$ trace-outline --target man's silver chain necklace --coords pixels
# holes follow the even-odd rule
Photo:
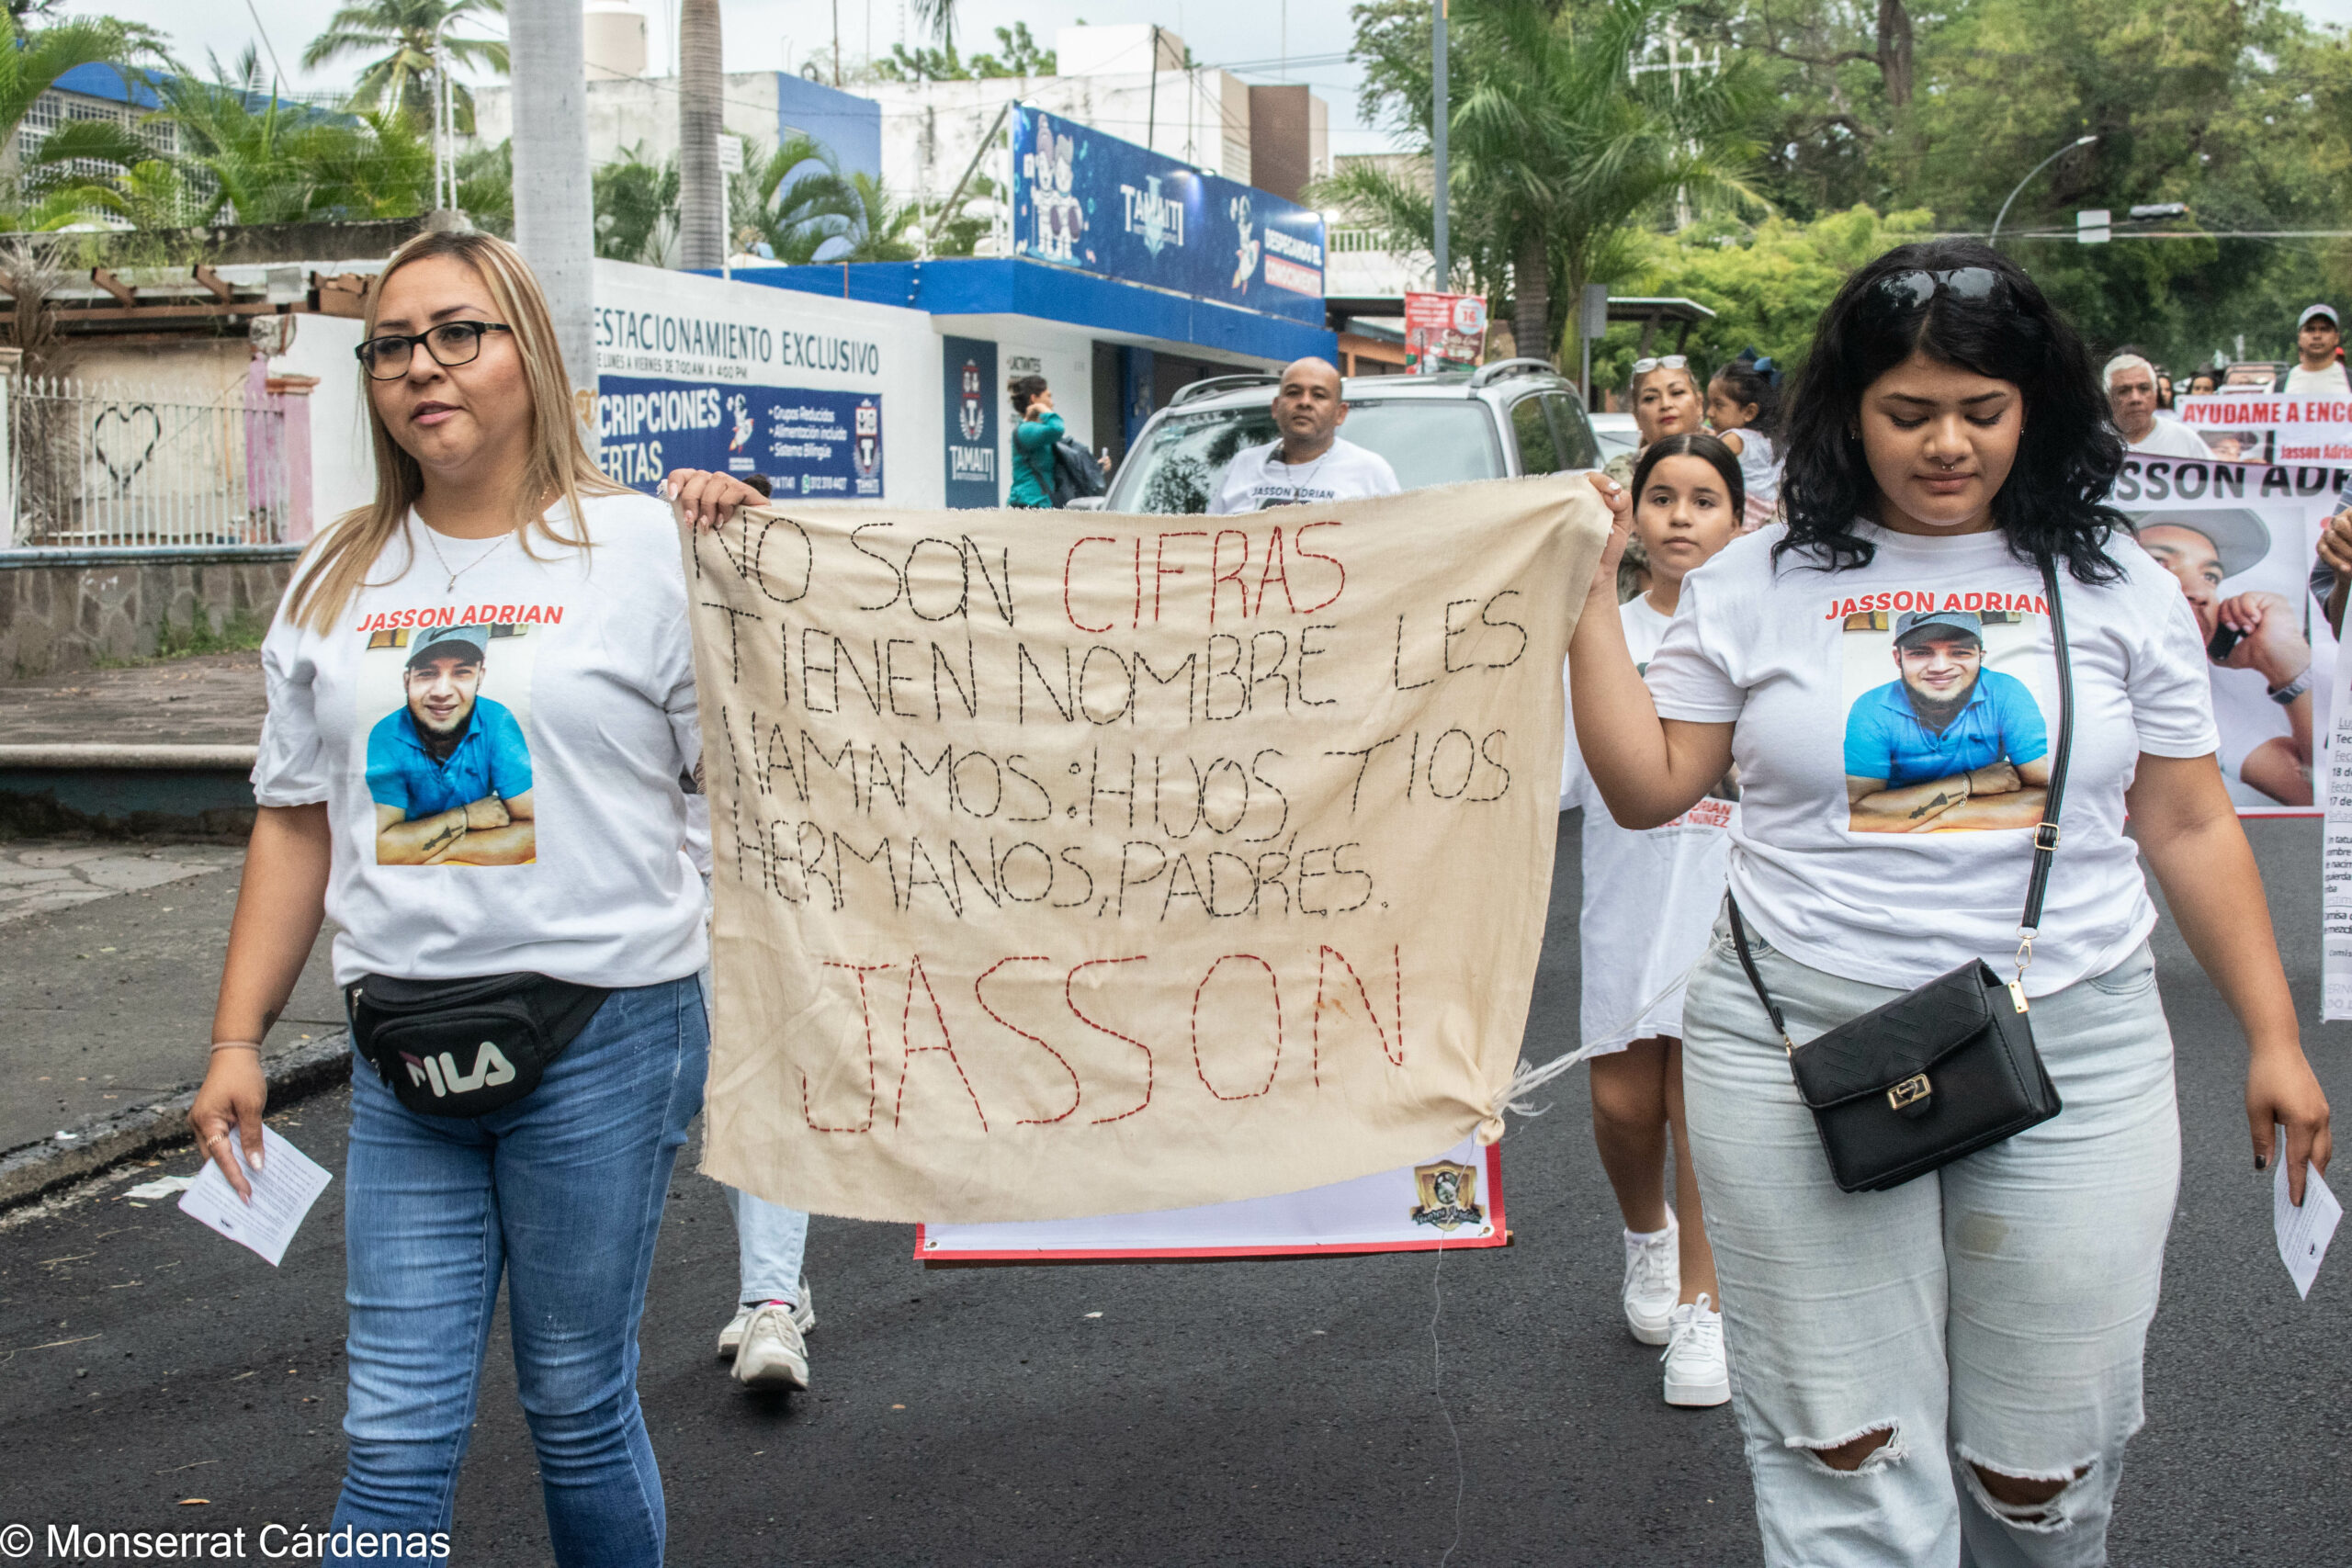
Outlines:
[[[478,566],[493,555],[513,536],[513,531],[503,535],[463,567],[452,570],[438,545],[436,533],[420,518],[418,524],[447,578],[444,593],[453,594],[458,578]]]
[[[1303,479],[1293,474],[1290,479],[1290,502],[1296,503],[1301,500],[1300,491],[1302,486],[1311,480],[1336,448],[1336,440],[1314,459]],[[1292,468],[1288,459],[1278,455],[1275,460],[1280,461],[1287,471]]]

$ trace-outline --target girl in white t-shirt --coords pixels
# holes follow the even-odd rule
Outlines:
[[[1769,375],[1756,360],[1735,359],[1715,373],[1707,389],[1706,408],[1709,423],[1727,448],[1738,457],[1747,497],[1742,526],[1750,530],[1770,520],[1779,508],[1780,464],[1774,448],[1779,428],[1779,394]]]
[[[1620,822],[1645,827],[1689,811],[1736,761],[1742,791],[1726,874],[1762,980],[1802,1043],[1974,960],[2017,978],[2037,1048],[2064,1107],[2055,1117],[1885,1191],[1840,1191],[1792,1078],[1788,1046],[1741,969],[1725,921],[1687,985],[1683,1086],[1768,1563],[1868,1568],[1892,1562],[2074,1564],[2101,1561],[2125,1444],[2142,1422],[2142,1361],[2181,1168],[2171,1045],[2147,938],[2157,920],[2138,859],[2156,872],[2179,931],[2240,1021],[2251,1048],[2245,1099],[2257,1167],[2283,1158],[2292,1198],[2331,1155],[2327,1101],[2304,1057],[2259,875],[2219,773],[2207,663],[2187,601],[2103,502],[2124,456],[2083,342],[2020,268],[1981,243],[1945,240],[1891,251],[1850,277],[1823,316],[1790,412],[1781,523],[1740,538],[1684,581],[1679,613],[1645,671],[1636,667],[1611,590],[1632,498],[1597,479],[1619,520],[1570,644],[1575,722],[1591,780]],[[2041,557],[2055,560],[2075,693],[2062,820],[2045,824],[2060,730],[2059,675]],[[2018,930],[2036,839],[2064,829],[2036,931]]]
[[[1723,894],[1728,825],[1736,809],[1737,785],[1728,776],[1689,811],[1645,832],[1619,827],[1580,768],[1572,728],[1565,761],[1561,807],[1582,806],[1581,1039],[1589,1050],[1594,1137],[1625,1223],[1622,1305],[1630,1332],[1644,1344],[1665,1345],[1663,1391],[1667,1403],[1699,1407],[1729,1400],[1714,1267],[1697,1199],[1681,1092],[1681,978],[1702,956]],[[1645,447],[1633,474],[1634,531],[1648,552],[1650,586],[1618,608],[1634,664],[1644,666],[1667,634],[1686,575],[1725,547],[1738,533],[1743,497],[1741,467],[1721,441],[1702,433],[1663,437]],[[1669,1131],[1679,1213],[1667,1206],[1664,1181]]]
[[[541,1471],[554,1561],[653,1566],[663,1557],[662,1484],[637,1397],[637,1329],[673,1163],[703,1097],[707,1034],[696,976],[706,961],[705,899],[687,794],[701,751],[682,553],[671,509],[607,478],[586,449],[554,328],[537,283],[515,249],[484,234],[431,232],[396,250],[368,291],[358,365],[376,455],[376,499],[326,528],[307,548],[262,649],[269,707],[252,781],[259,806],[229,941],[207,1074],[189,1114],[197,1140],[242,1194],[260,1167],[266,1090],[258,1048],[331,915],[336,973],[365,1044],[355,1059],[344,1198],[349,1328],[346,1472],[332,1526],[421,1541],[447,1531],[501,1283],[510,1302],[515,1375]],[[407,1034],[375,1027],[388,1008],[418,1009]]]

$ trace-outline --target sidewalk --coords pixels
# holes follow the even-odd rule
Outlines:
[[[243,859],[243,850],[206,845],[166,846],[18,840],[0,841],[0,1079],[16,1087],[0,1103],[0,1203],[130,1151],[156,1106],[194,1089],[205,1070],[211,1017]],[[265,1045],[273,1081],[342,1038],[342,1013],[328,964],[330,937],[322,935],[285,1013]]]
[[[132,842],[93,837],[0,837],[0,1076],[13,1089],[0,1103],[0,1207],[62,1179],[125,1156],[174,1128],[206,1066],[210,1023],[243,857],[242,842]],[[258,652],[236,652],[0,683],[0,757],[26,758],[42,748],[168,754],[175,749],[254,746],[266,707]],[[322,936],[265,1050],[273,1086],[339,1071],[343,1018],[328,964],[331,933]],[[63,804],[86,804],[92,782],[83,778]]]
[[[248,779],[266,705],[257,651],[207,655],[124,668],[36,677],[0,684],[0,832],[36,836],[92,833],[241,843],[250,830],[254,805]]]
[[[266,706],[258,650],[206,655],[112,670],[86,670],[0,683],[0,743],[35,745],[103,742],[116,744],[256,744]]]

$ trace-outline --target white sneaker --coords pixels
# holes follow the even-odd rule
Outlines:
[[[1672,1315],[1679,1294],[1679,1224],[1669,1209],[1668,1228],[1645,1237],[1629,1231],[1625,1232],[1625,1258],[1622,1302],[1629,1331],[1638,1342],[1648,1345],[1667,1345]]]
[[[1671,1405],[1690,1407],[1717,1406],[1728,1402],[1730,1395],[1722,1315],[1703,1292],[1693,1303],[1677,1305],[1673,1310],[1670,1335],[1664,1356],[1663,1398]]]
[[[736,1354],[751,1319],[763,1303],[743,1303],[720,1332],[717,1343],[717,1356],[722,1359],[731,1359]],[[798,1300],[793,1310],[793,1320],[803,1337],[812,1332],[816,1325],[811,1288],[804,1276],[797,1284]]]
[[[753,1389],[805,1391],[808,1386],[808,1370],[805,1342],[791,1308],[773,1303],[762,1305],[752,1314],[735,1357],[732,1374],[737,1381]]]

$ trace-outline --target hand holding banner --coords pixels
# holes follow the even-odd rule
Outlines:
[[[717,996],[706,1169],[770,1200],[820,1213],[896,1221],[1043,1220],[1170,1208],[1297,1190],[1407,1165],[1486,1122],[1518,1056],[1549,896],[1565,648],[1608,525],[1585,477],[1562,474],[1225,519],[818,508],[750,512],[687,545],[713,836]]]

